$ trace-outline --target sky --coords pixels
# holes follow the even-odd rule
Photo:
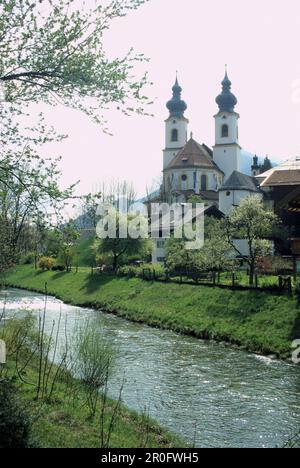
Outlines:
[[[240,115],[240,143],[243,149],[263,156],[268,155],[275,161],[281,161],[300,155],[300,0],[253,0],[249,2],[238,0],[151,0],[138,10],[130,13],[127,17],[115,20],[104,39],[108,56],[123,56],[132,46],[137,53],[144,53],[151,61],[146,65],[153,86],[148,89],[148,95],[156,100],[150,110],[155,117],[132,116],[127,118],[116,111],[108,112],[109,128],[113,136],[106,135],[82,113],[58,107],[44,110],[48,120],[57,130],[68,133],[69,139],[52,148],[50,152],[62,155],[62,184],[66,185],[80,179],[77,194],[83,194],[97,189],[101,182],[116,179],[132,181],[140,196],[160,178],[162,167],[162,150],[164,146],[164,120],[169,116],[165,104],[171,97],[176,71],[183,90],[183,99],[189,104],[185,115],[190,120],[189,129],[199,143],[214,144],[214,116],[218,110],[214,100],[219,93],[226,63],[232,84],[232,90],[238,99],[237,111]]]

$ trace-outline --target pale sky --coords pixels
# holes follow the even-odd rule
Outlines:
[[[160,176],[162,168],[162,150],[164,146],[164,121],[168,115],[165,104],[171,97],[171,88],[174,83],[176,69],[183,89],[183,98],[188,104],[186,115],[190,121],[189,131],[193,131],[195,140],[210,146],[214,145],[214,115],[217,111],[215,99],[221,88],[220,84],[224,75],[224,64],[228,63],[228,73],[233,85],[232,90],[239,100],[236,110],[240,113],[240,143],[243,149],[263,155],[267,154],[275,161],[285,160],[300,154],[300,62],[299,54],[300,34],[300,0],[253,0],[249,2],[238,0],[150,0],[150,2],[128,16],[117,20],[105,38],[106,47],[111,56],[124,54],[132,45],[137,53],[143,53],[151,59],[147,66],[153,86],[149,90],[150,96],[157,99],[150,110],[156,115],[152,118],[137,116],[129,118],[114,112],[107,114],[112,137],[105,134],[86,117],[78,112],[57,108],[46,111],[49,122],[59,130],[69,134],[69,139],[55,148],[55,152],[62,155],[63,184],[67,185],[80,178],[79,194],[91,191],[101,181],[113,178],[132,181],[141,196],[145,192],[146,185]]]

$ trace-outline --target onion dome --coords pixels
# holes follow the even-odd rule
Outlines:
[[[237,99],[231,91],[231,86],[232,84],[228,77],[227,70],[226,71],[225,76],[223,81],[222,82],[222,93],[216,98],[216,102],[218,105],[220,111],[223,112],[234,112],[234,108],[238,102]]]
[[[178,82],[178,78],[176,76],[176,81],[172,89],[173,95],[172,99],[171,100],[167,102],[166,106],[167,108],[170,112],[170,116],[173,117],[178,117],[180,118],[184,116],[184,113],[187,108],[187,104],[181,98],[182,89]]]

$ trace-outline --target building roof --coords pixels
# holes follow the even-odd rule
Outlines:
[[[300,185],[300,157],[298,157],[293,159],[289,160],[274,168],[258,176],[257,179],[261,183],[261,187],[282,186],[296,185]]]
[[[168,101],[166,105],[167,108],[170,112],[170,116],[175,117],[183,118],[185,110],[187,109],[187,104],[183,101],[181,97],[182,89],[178,82],[178,79],[176,75],[176,80],[172,90],[173,95],[171,100]]]
[[[222,82],[222,90],[221,94],[217,96],[216,101],[218,105],[220,112],[228,112],[230,113],[234,112],[234,109],[237,103],[237,99],[231,91],[231,86],[232,84],[228,77],[227,71],[226,71],[224,79]]]
[[[222,191],[229,190],[244,190],[254,192],[259,192],[259,190],[256,184],[257,183],[255,178],[241,173],[235,170],[223,185],[220,190],[224,190]]]
[[[172,169],[195,168],[213,169],[223,174],[220,168],[216,165],[211,156],[205,145],[201,145],[192,138],[189,139],[185,146],[177,155],[171,162],[167,167],[166,170]]]

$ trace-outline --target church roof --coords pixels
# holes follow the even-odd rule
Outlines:
[[[171,162],[167,167],[166,170],[172,169],[195,168],[213,169],[223,173],[220,168],[216,165],[211,156],[205,145],[201,145],[198,143],[191,137],[184,147]]]
[[[223,185],[220,190],[244,190],[254,192],[259,192],[259,190],[256,184],[256,179],[247,175],[241,173],[235,170]]]
[[[184,112],[185,112],[187,108],[187,104],[183,101],[181,97],[182,89],[178,82],[178,79],[176,75],[176,80],[174,85],[172,89],[173,96],[172,96],[171,100],[168,101],[166,105],[167,108],[170,112],[170,116],[174,117],[178,117],[180,118],[184,117]]]
[[[231,113],[234,112],[234,109],[238,101],[234,94],[231,91],[231,86],[232,84],[228,77],[227,70],[226,71],[225,76],[223,81],[222,82],[222,90],[221,94],[217,96],[216,101],[221,112],[227,112]]]

